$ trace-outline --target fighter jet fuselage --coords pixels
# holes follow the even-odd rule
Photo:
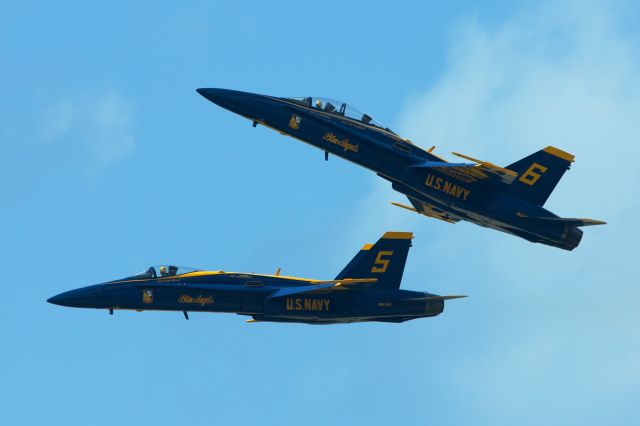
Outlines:
[[[388,232],[375,244],[366,244],[335,279],[325,281],[279,275],[279,271],[273,275],[234,272],[197,270],[169,265],[153,266],[134,276],[64,292],[49,299],[50,303],[70,307],[115,310],[135,310],[182,311],[187,319],[187,312],[207,312],[234,313],[253,317],[249,321],[296,322],[316,324],[346,323],[367,321],[390,322],[402,322],[412,319],[436,316],[444,310],[444,301],[464,296],[440,296],[424,292],[399,289],[407,255],[411,244],[412,233]]]
[[[255,126],[260,124],[324,150],[326,158],[333,154],[369,169],[390,182],[395,190],[407,196],[412,206],[397,205],[424,215],[451,223],[463,220],[519,236],[528,240],[570,250],[578,245],[582,237],[581,226],[605,223],[588,219],[576,219],[560,218],[542,206],[574,159],[572,155],[553,147],[548,147],[505,168],[458,154],[473,163],[449,163],[436,155],[415,145],[375,121],[372,117],[357,110],[344,103],[321,98],[281,98],[223,89],[197,89],[201,95],[213,102],[252,121]]]
[[[251,316],[258,321],[268,321],[322,323],[350,322],[368,320],[389,320],[397,318],[435,316],[443,311],[443,300],[426,301],[427,293],[402,290],[393,291],[370,289],[345,292],[341,291],[330,294],[313,294],[284,296],[277,298],[269,297],[280,289],[299,288],[301,281],[284,277],[215,271],[205,271],[182,276],[142,279],[136,278],[91,286],[54,296],[50,301],[56,304],[75,307],[100,309],[153,310],[199,312],[234,313]],[[308,284],[310,291],[314,284]]]

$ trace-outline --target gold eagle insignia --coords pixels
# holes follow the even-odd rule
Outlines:
[[[299,129],[299,128],[301,121],[301,117],[293,113],[289,121],[289,127],[295,130]]]

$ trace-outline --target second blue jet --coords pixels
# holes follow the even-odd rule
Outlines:
[[[583,233],[580,227],[606,223],[598,220],[559,217],[543,207],[558,182],[574,160],[574,156],[557,148],[549,146],[510,165],[502,167],[461,154],[453,153],[470,163],[450,163],[434,154],[432,149],[424,150],[375,121],[370,115],[361,112],[343,102],[322,98],[282,98],[223,89],[204,88],[196,90],[205,98],[252,121],[254,126],[261,124],[325,150],[325,160],[329,153],[339,156],[369,169],[391,182],[393,188],[407,196],[411,206],[393,204],[426,216],[453,223],[463,220],[512,234],[530,241],[569,250],[574,249],[580,243]]]
[[[108,309],[112,314],[115,309],[179,311],[188,319],[188,311],[236,313],[253,317],[249,322],[294,322],[316,324],[346,323],[369,321],[398,323],[418,318],[433,317],[443,312],[445,301],[466,296],[441,296],[420,291],[400,290],[400,285],[413,233],[405,232],[387,232],[374,244],[366,244],[333,280],[318,280],[280,275],[280,269],[273,275],[218,271],[205,271],[168,265],[151,267],[136,275],[59,294],[49,299],[50,303],[70,307]]]

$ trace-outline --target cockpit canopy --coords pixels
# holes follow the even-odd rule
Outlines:
[[[150,279],[160,278],[164,277],[182,275],[187,273],[199,271],[199,269],[189,267],[170,265],[166,264],[164,265],[154,265],[143,271],[142,271],[134,276],[135,277]]]
[[[364,124],[380,128],[395,134],[392,130],[384,126],[378,122],[371,116],[344,102],[338,101],[333,99],[320,97],[292,97],[290,98],[283,98],[284,100],[315,109],[323,111],[327,113],[333,114],[345,117]]]

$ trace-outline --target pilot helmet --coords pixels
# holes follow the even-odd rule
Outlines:
[[[315,105],[316,105],[317,108],[321,108],[322,106],[322,102],[321,100],[317,100]]]
[[[164,265],[160,267],[160,271],[161,275],[166,275],[168,271],[166,265],[165,267]]]

